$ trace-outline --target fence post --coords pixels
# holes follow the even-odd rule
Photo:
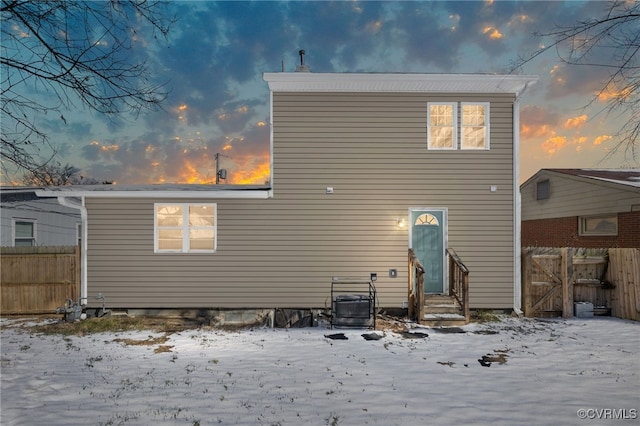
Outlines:
[[[75,245],[75,284],[74,289],[75,295],[74,300],[80,299],[81,295],[81,274],[82,276],[81,268],[82,266],[81,249],[80,245]],[[86,303],[86,301],[82,299],[81,304]]]
[[[561,251],[561,270],[562,292],[562,314],[563,318],[573,317],[573,295],[574,291],[573,286],[573,248],[563,248]]]
[[[531,282],[533,273],[532,270],[532,262],[533,250],[529,249],[525,249],[522,256],[523,258],[522,266],[523,270],[522,278],[523,284],[522,294],[524,313],[525,317],[532,317],[531,307],[532,309],[532,300],[531,291],[532,293]]]

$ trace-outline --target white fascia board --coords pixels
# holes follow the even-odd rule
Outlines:
[[[352,73],[309,73],[296,72],[292,73],[263,73],[263,78],[268,84],[270,91],[275,92],[389,92],[456,93],[513,93],[519,96],[532,84],[538,80],[538,76],[524,75],[461,74],[402,74]]]
[[[35,192],[38,197],[66,197],[101,198],[128,198],[151,199],[164,198],[187,199],[267,199],[273,197],[273,190],[258,190],[236,191],[231,190],[221,191],[181,191],[169,190],[165,191],[161,190],[153,191],[125,191],[121,190],[103,191],[71,191],[40,190]]]

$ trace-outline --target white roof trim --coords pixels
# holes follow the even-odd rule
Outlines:
[[[147,191],[149,190],[135,191],[125,191],[121,190],[103,191],[75,190],[63,191],[40,190],[35,192],[38,197],[75,197],[98,198],[130,198],[147,199],[151,198],[155,199],[164,198],[187,199],[267,199],[273,197],[272,190],[237,190],[187,191],[165,190]]]
[[[477,74],[403,74],[351,73],[311,73],[295,72],[293,73],[263,73],[263,78],[268,84],[270,90],[275,92],[415,92],[446,93],[450,92],[461,93],[514,93],[519,95],[530,85],[538,80],[538,76]]]
[[[630,178],[634,180],[627,180],[611,179],[607,178],[588,175],[580,175],[580,177],[613,183],[619,185],[640,188],[640,180],[636,181],[636,179],[632,178]]]

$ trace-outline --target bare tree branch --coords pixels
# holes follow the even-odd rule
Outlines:
[[[81,184],[86,185],[92,185],[101,183],[97,180],[92,178],[87,178],[80,175],[80,169],[69,164],[63,165],[57,162],[47,164],[34,169],[26,173],[22,176],[21,183],[30,186],[60,186],[77,185]]]
[[[166,16],[163,2],[154,0],[60,1],[2,0],[0,8],[2,45],[0,59],[2,74],[0,82],[0,111],[2,115],[1,132],[2,136],[1,155],[4,170],[7,164],[33,172],[51,159],[50,149],[54,146],[43,129],[41,120],[47,113],[53,113],[65,123],[64,112],[82,106],[112,118],[125,113],[139,114],[142,110],[155,110],[168,95],[163,84],[152,83],[152,77],[147,62],[138,55],[140,45],[147,42],[141,34],[150,32],[137,31],[143,26],[149,27],[154,40],[159,36],[166,38],[175,18]],[[50,154],[43,158],[40,151]]]
[[[619,152],[623,152],[626,160],[637,161],[640,148],[638,144],[640,132],[640,94],[638,90],[640,85],[640,2],[617,0],[608,3],[601,17],[578,22],[568,26],[559,26],[549,32],[535,33],[537,37],[553,40],[550,43],[533,52],[529,56],[520,58],[514,65],[513,71],[545,53],[554,50],[561,63],[571,66],[579,66],[608,69],[608,77],[601,82],[601,88],[584,107],[603,104],[602,112],[612,116],[624,116],[626,120],[618,130],[613,148],[605,156],[603,160],[609,159]]]

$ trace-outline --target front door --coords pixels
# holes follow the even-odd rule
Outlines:
[[[445,279],[446,275],[444,254],[447,216],[447,210],[444,208],[412,208],[410,211],[410,246],[418,258],[425,268],[424,283],[424,293],[443,293],[445,290]]]

